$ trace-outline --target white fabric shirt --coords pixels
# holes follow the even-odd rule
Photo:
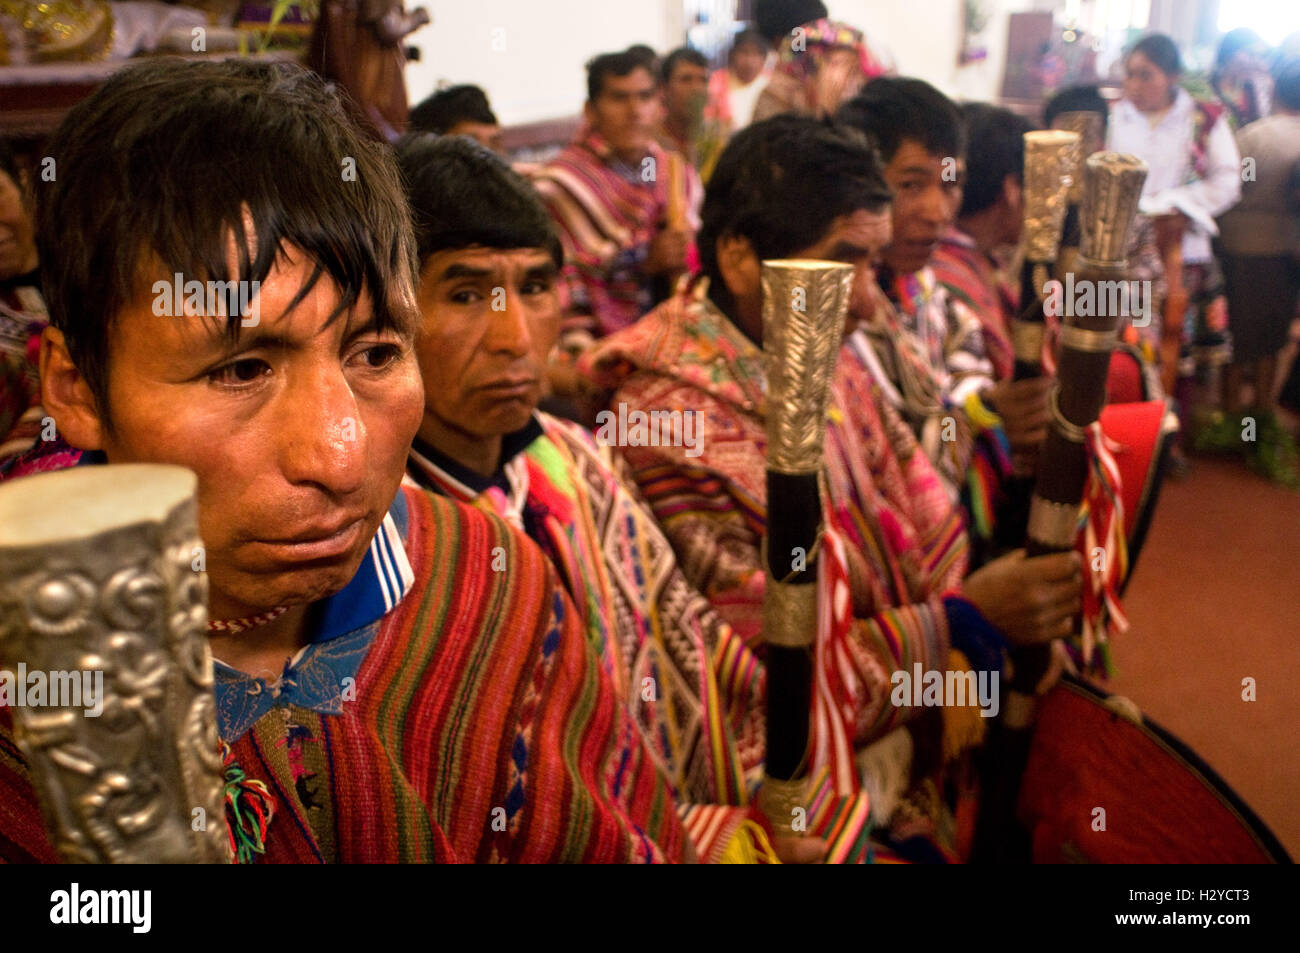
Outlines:
[[[1147,116],[1126,100],[1118,101],[1112,109],[1107,136],[1108,150],[1136,155],[1147,163],[1149,168],[1142,195],[1141,212],[1153,216],[1180,210],[1192,220],[1184,236],[1183,251],[1184,262],[1188,264],[1208,261],[1212,257],[1210,237],[1218,232],[1213,219],[1237,203],[1241,194],[1241,167],[1237,146],[1225,114],[1213,124],[1206,143],[1206,176],[1197,179],[1193,168],[1194,100],[1185,89],[1179,88],[1173,106],[1153,127]]]

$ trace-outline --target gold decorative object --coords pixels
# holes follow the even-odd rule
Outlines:
[[[762,610],[762,631],[764,641],[768,644],[794,648],[811,647],[815,640],[817,604],[817,587],[813,585],[797,585],[784,583],[769,576],[766,585]]]
[[[1043,345],[1046,332],[1045,324],[1041,321],[1028,321],[1016,319],[1012,321],[1011,331],[1014,357],[1018,360],[1033,364],[1039,363],[1042,359]]]
[[[807,832],[806,827],[809,811],[806,803],[807,787],[805,779],[784,781],[765,775],[757,794],[757,805],[772,825],[777,836],[803,836]]]
[[[1056,259],[1067,206],[1067,195],[1073,181],[1073,173],[1078,161],[1080,138],[1077,133],[1060,130],[1046,130],[1024,133],[1025,160],[1024,165],[1024,231],[1027,260],[1034,262],[1050,262]]]
[[[29,44],[28,54],[36,62],[101,60],[107,53],[111,44],[113,29],[113,18],[110,6],[105,0],[0,0],[0,15],[20,23]],[[9,61],[17,62],[11,52]]]
[[[153,465],[103,465],[28,477],[0,486],[0,661],[10,673],[47,679],[48,691],[12,707],[15,729],[58,854],[68,862],[229,862],[230,856],[224,809],[222,760],[216,726],[212,664],[206,637],[206,576],[194,568],[201,554],[196,518],[196,476],[184,468]]]
[[[763,333],[767,387],[766,400],[767,470],[788,474],[807,474],[821,471],[826,418],[831,380],[843,336],[853,279],[853,266],[841,263],[807,260],[776,260],[762,263]]]
[[[1148,170],[1146,163],[1135,156],[1113,152],[1099,152],[1089,157],[1085,164],[1085,191],[1081,207],[1082,240],[1080,248],[1079,269],[1091,268],[1107,271],[1126,269],[1127,264],[1127,239],[1138,210],[1139,201]]]
[[[1084,187],[1084,163],[1090,155],[1104,148],[1104,118],[1100,113],[1093,111],[1072,111],[1058,114],[1053,120],[1053,128],[1077,133],[1080,137],[1080,147],[1078,151],[1075,165],[1071,171],[1072,182],[1067,197],[1068,204],[1077,205],[1081,203]]]
[[[1066,504],[1049,501],[1035,493],[1031,499],[1031,507],[1027,530],[1027,537],[1054,551],[1066,551],[1073,548],[1076,535],[1080,506],[1076,504]]]

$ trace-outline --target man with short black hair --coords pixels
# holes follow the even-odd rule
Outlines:
[[[661,141],[665,148],[682,154],[705,180],[726,140],[715,120],[706,118],[705,111],[708,95],[708,61],[701,53],[687,46],[672,51],[664,58],[661,69],[661,85],[664,104],[664,116]]]
[[[963,302],[953,298],[937,280],[930,262],[960,209],[965,174],[966,136],[960,113],[948,98],[924,81],[910,78],[876,78],[839,111],[839,119],[865,132],[875,143],[885,164],[885,176],[894,193],[893,238],[885,253],[880,283],[893,308],[852,338],[853,348],[870,367],[911,425],[956,500],[967,486],[974,453],[982,453],[988,474],[1007,473],[995,430],[1003,428],[1015,454],[1033,454],[1045,433],[1047,385],[1040,381],[1022,385],[996,381],[983,336],[980,318]],[[988,476],[969,489],[991,502]]]
[[[593,341],[634,322],[655,304],[655,278],[666,288],[687,268],[687,255],[698,220],[696,212],[702,191],[698,177],[683,156],[663,150],[654,140],[660,107],[657,79],[640,53],[626,51],[599,55],[588,64],[588,99],[584,107],[585,125],[578,138],[535,176],[534,183],[557,225],[566,255],[563,276],[569,299],[551,383],[558,394],[573,393],[572,363]]]
[[[600,342],[582,362],[583,371],[607,396],[606,407],[645,414],[693,411],[709,422],[708,437],[699,455],[674,446],[629,445],[620,449],[691,581],[760,655],[764,573],[761,551],[768,520],[781,517],[778,502],[768,500],[764,478],[765,418],[761,262],[768,259],[807,258],[846,262],[855,268],[849,323],[869,318],[880,299],[873,272],[890,240],[890,192],[870,144],[853,129],[788,114],[748,126],[729,143],[708,186],[701,220],[701,278],[636,324]],[[825,607],[819,621],[817,665],[830,665],[831,652],[844,666],[822,673],[812,759],[845,787],[853,784],[852,752],[919,718],[918,712],[890,704],[889,673],[912,665],[1000,670],[1003,638],[1022,644],[1065,635],[1078,604],[1077,561],[1072,555],[1000,560],[967,578],[966,600],[957,596],[966,565],[967,543],[961,520],[913,435],[860,364],[842,351],[833,385],[826,439],[828,498],[825,540],[820,544],[829,590],[848,596]]]
[[[363,134],[319,76],[287,63],[161,61],[123,68],[69,113],[47,147],[60,172],[43,190],[37,229],[50,314],[40,360],[44,402],[62,439],[14,462],[10,479],[74,464],[150,462],[188,466],[198,477],[198,522],[204,543],[219,736],[228,748],[227,766],[252,782],[232,792],[226,810],[244,830],[239,859],[287,862],[500,861],[663,861],[688,857],[684,830],[667,804],[673,793],[630,723],[551,566],[534,544],[499,521],[403,484],[407,455],[423,415],[423,389],[413,345],[418,325],[413,228],[391,151]],[[53,859],[26,766],[16,754],[9,713],[0,707],[0,791],[5,792],[0,860]],[[212,281],[246,288],[228,309],[206,303],[188,287]]]
[[[420,261],[419,302],[424,326],[417,348],[425,385],[425,412],[407,467],[411,478],[434,491],[496,514],[527,533],[550,558],[584,622],[588,636],[619,688],[622,702],[673,782],[680,810],[707,812],[713,822],[689,825],[702,859],[716,858],[741,831],[746,793],[764,760],[760,667],[752,653],[686,581],[665,538],[610,445],[618,438],[607,426],[596,435],[536,409],[547,356],[559,332],[561,311],[557,291],[560,251],[552,223],[532,187],[503,163],[472,144],[425,137],[402,142],[398,157],[414,214]],[[692,445],[701,446],[705,435],[690,416],[674,432]]]
[[[500,126],[485,93],[480,87],[472,85],[456,85],[435,92],[411,110],[408,123],[411,132],[429,132],[441,135],[463,135],[474,139],[495,152],[502,152]]]
[[[1003,256],[1019,243],[1023,222],[1024,134],[1034,128],[1028,120],[1002,108],[974,102],[961,107],[968,138],[966,174],[960,210],[954,227],[945,234],[931,261],[937,278],[951,295],[966,304],[981,321],[985,347],[998,381],[1011,377],[1014,361],[1009,327],[1018,310],[1018,291],[1005,280],[1007,264]]]

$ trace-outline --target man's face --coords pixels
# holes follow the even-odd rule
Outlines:
[[[1125,74],[1123,86],[1124,96],[1141,112],[1156,112],[1169,106],[1172,80],[1143,54],[1135,52],[1129,56],[1125,64]]]
[[[878,305],[880,294],[876,281],[876,269],[882,261],[882,253],[890,242],[892,231],[892,218],[890,209],[886,207],[874,212],[863,209],[835,219],[831,228],[819,242],[794,257],[840,262],[854,266],[854,278],[849,310],[846,320],[845,333],[849,333],[862,321],[870,320]]]
[[[499,125],[466,120],[456,123],[447,131],[447,135],[457,135],[466,136],[475,140],[485,147],[498,154],[502,153],[501,127]]]
[[[748,84],[754,81],[761,72],[766,60],[766,52],[756,45],[750,43],[746,43],[733,51],[730,58],[730,69],[737,79],[744,84]]]
[[[586,116],[593,129],[607,141],[615,152],[626,161],[635,162],[645,155],[653,138],[659,107],[656,84],[649,71],[638,66],[625,76],[605,75],[600,96],[586,105]]]
[[[136,298],[118,317],[110,334],[109,404],[114,432],[105,434],[103,446],[110,462],[156,462],[183,465],[197,473],[199,522],[205,549],[212,615],[229,617],[281,605],[307,604],[337,592],[351,580],[397,492],[423,403],[420,379],[411,341],[396,331],[379,332],[373,326],[368,296],[327,327],[326,320],[339,301],[338,289],[324,276],[289,314],[282,313],[312,272],[312,263],[298,249],[286,249],[260,288],[258,324],[241,328],[236,342],[225,335],[225,318],[155,315],[153,293]]]
[[[0,279],[7,279],[31,270],[36,267],[37,261],[33,224],[23,200],[23,193],[8,174],[0,171]]]
[[[679,123],[687,125],[697,121],[701,114],[707,97],[708,73],[707,68],[685,61],[678,61],[664,90],[666,108],[669,118]]]
[[[964,177],[964,159],[931,154],[918,141],[904,140],[884,170],[886,181],[894,192],[892,241],[884,254],[885,263],[897,274],[912,273],[924,267],[937,247],[940,239],[953,222],[961,202],[962,181]]]
[[[841,262],[854,266],[854,279],[844,333],[850,333],[860,322],[871,318],[880,300],[875,271],[890,240],[892,225],[890,210],[887,206],[877,211],[862,209],[837,217],[817,242],[788,256],[792,259],[806,259]],[[734,300],[737,313],[731,316],[754,341],[761,342],[762,321],[761,262],[751,249],[730,273],[727,283]]]
[[[421,435],[436,446],[472,438],[487,439],[516,431],[524,427],[539,401],[548,356],[558,336],[561,312],[556,286],[557,268],[548,251],[538,248],[506,250],[475,247],[437,252],[422,265],[418,297],[423,323],[416,347],[425,385],[425,409]],[[450,430],[453,441],[438,439]]]

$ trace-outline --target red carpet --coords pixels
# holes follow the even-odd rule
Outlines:
[[[1113,646],[1118,675],[1106,688],[1130,698],[1148,715],[1195,750],[1252,807],[1294,857],[1300,858],[1300,813],[1295,802],[1300,789],[1300,560],[1300,495],[1271,485],[1236,463],[1195,457],[1191,476],[1183,482],[1165,482],[1153,524],[1125,601],[1132,629]],[[1242,701],[1243,682],[1246,677],[1255,679],[1256,701]]]

